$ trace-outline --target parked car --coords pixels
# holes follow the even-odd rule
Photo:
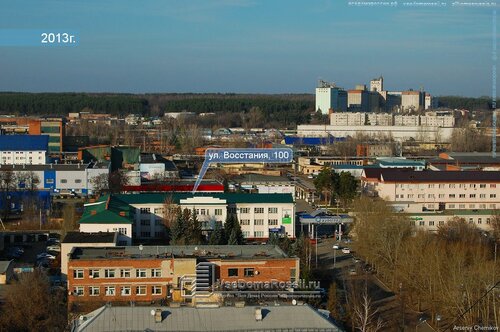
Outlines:
[[[336,244],[334,244],[332,248],[336,250],[339,250],[340,249],[340,245]]]
[[[357,275],[357,273],[356,269],[352,268],[349,270],[349,275]]]
[[[56,259],[56,256],[53,255],[46,252],[44,252],[37,255],[37,260],[50,259]]]
[[[346,248],[342,248],[342,253],[346,254],[350,254],[350,252],[351,252],[349,248],[345,247]]]
[[[61,250],[60,246],[54,245],[50,245],[52,246],[49,246],[46,248],[48,252],[49,251],[60,252]]]

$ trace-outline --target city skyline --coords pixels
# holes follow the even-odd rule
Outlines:
[[[103,4],[93,1],[68,3],[58,0],[40,2],[28,0],[12,3],[0,11],[0,29],[53,29],[79,31],[79,45],[75,47],[15,47],[1,46],[0,91],[53,92],[99,92],[152,93],[156,92],[285,93],[313,93],[318,79],[333,81],[347,90],[358,84],[368,84],[371,79],[383,75],[388,90],[424,89],[433,95],[491,96],[493,71],[493,8],[456,7],[450,5],[443,7],[366,7],[349,5],[347,1],[320,1],[310,4],[300,1],[217,0],[211,1],[149,1],[137,6],[133,1],[110,1]]]

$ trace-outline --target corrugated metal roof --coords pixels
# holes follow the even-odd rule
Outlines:
[[[0,135],[0,151],[45,151],[48,149],[49,135]]]
[[[150,312],[158,307],[102,307],[87,315],[85,320],[76,330],[77,332],[124,331],[190,331],[194,332],[209,331],[306,331],[312,332],[317,331],[332,332],[341,331],[339,328],[308,305],[296,306],[282,306],[262,307],[263,321],[256,321],[255,316],[256,307],[250,306],[241,308],[231,307],[209,308],[199,308],[183,307],[179,308],[161,307],[162,313],[162,323],[156,323]]]

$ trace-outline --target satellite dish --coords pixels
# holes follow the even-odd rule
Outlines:
[[[295,305],[293,306],[297,305],[297,300],[295,299],[292,300],[292,305]]]
[[[155,316],[155,311],[153,308],[150,312],[151,316]]]
[[[143,246],[141,243],[139,246],[139,250],[142,251],[143,250]]]

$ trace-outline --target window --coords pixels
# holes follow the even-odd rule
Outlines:
[[[296,268],[291,268],[290,271],[290,280],[292,283],[296,281],[297,275],[297,273]]]
[[[449,188],[455,188],[455,184],[449,184]]]
[[[67,183],[67,179],[61,179],[61,183]]]
[[[434,198],[434,194],[428,194],[428,198]]]
[[[73,275],[74,279],[83,279],[84,275],[84,273],[83,269],[76,269],[73,271]]]
[[[46,182],[48,184],[53,184],[54,183],[54,179],[46,179],[45,183]]]
[[[254,213],[259,214],[264,213],[264,208],[254,208]]]
[[[425,198],[425,194],[418,194],[418,198]]]
[[[429,226],[434,226],[434,221],[429,221]]]
[[[486,204],[479,204],[479,208],[482,209],[486,209]]]
[[[206,210],[205,209],[201,209],[201,213],[199,214],[203,215],[206,215]]]
[[[443,198],[446,196],[443,194],[439,194],[438,198],[439,196],[439,198]]]
[[[222,214],[222,209],[215,209],[215,215],[217,216],[221,216]]]
[[[454,209],[455,208],[455,204],[449,204],[449,209]]]
[[[465,209],[465,204],[459,204],[459,209]]]
[[[473,224],[473,218],[469,218],[469,224]]]
[[[74,287],[74,289],[73,294],[77,296],[83,296],[84,294],[84,287],[82,286],[78,286]]]
[[[449,194],[449,198],[455,198],[455,194]]]
[[[150,226],[150,220],[148,219],[141,219],[141,226]]]
[[[486,194],[480,194],[480,198],[486,198]]]
[[[80,179],[75,179],[75,183],[80,183],[83,181]]]
[[[148,237],[150,236],[150,232],[145,231],[141,231],[141,237],[145,238],[143,237]]]
[[[250,220],[248,219],[241,219],[240,221],[240,225],[250,225]]]
[[[443,226],[444,225],[444,221],[439,221],[439,226]]]
[[[228,271],[228,276],[231,277],[238,277],[238,269],[236,268],[229,268]]]
[[[123,235],[127,235],[127,228],[119,228],[119,233]]]
[[[247,277],[253,277],[255,273],[254,268],[245,268],[244,271],[244,276]]]
[[[443,184],[439,184],[439,188],[441,189],[444,188],[445,185]]]
[[[410,200],[410,198],[413,199],[414,198],[414,194],[408,194],[407,196]]]
[[[151,209],[149,208],[140,208],[140,213],[143,214],[149,214],[151,211]]]
[[[100,288],[97,286],[90,286],[89,288],[89,292],[90,296],[98,296],[100,292]]]
[[[478,218],[478,219],[477,223],[480,224],[482,224],[482,218]]]
[[[129,286],[122,286],[121,289],[121,295],[123,296],[127,296],[131,295],[131,287]]]
[[[420,221],[419,224],[419,226],[424,226],[425,224],[425,222],[424,221]]]
[[[486,188],[486,184],[480,184],[480,188]]]
[[[428,188],[434,188],[434,184],[430,184],[429,183]]]
[[[276,207],[272,207],[268,209],[268,213],[278,213],[278,208]]]
[[[264,232],[262,231],[255,231],[254,233],[254,237],[264,237]]]
[[[469,204],[469,207],[470,209],[474,209],[475,208],[475,204]]]
[[[104,273],[105,278],[115,278],[115,270],[113,269],[106,269],[105,268]]]
[[[486,224],[490,225],[489,224],[491,223],[491,219],[489,218],[486,219]]]
[[[489,207],[491,209],[495,209],[496,208],[496,204],[490,204]]]
[[[278,219],[269,219],[268,224],[268,225],[273,226],[278,225]]]
[[[459,198],[465,198],[465,194],[459,194]]]
[[[156,269],[152,269],[151,272],[151,277],[155,278],[155,277],[157,278],[162,276],[161,269],[157,268]]]
[[[496,198],[496,194],[490,194],[490,198]]]
[[[242,231],[244,239],[245,238],[249,238],[250,236],[250,232],[248,231]]]
[[[136,295],[146,295],[146,286],[136,286]]]
[[[120,272],[120,277],[123,278],[129,278],[131,277],[131,273],[130,269],[121,269]]]
[[[89,277],[94,278],[99,278],[100,276],[100,270],[96,269],[90,269],[89,272]]]
[[[256,219],[255,221],[255,225],[259,226],[260,225],[264,225],[264,220],[262,219]]]
[[[476,196],[476,194],[470,194],[470,198],[475,198]]]
[[[114,296],[115,294],[115,286],[106,286],[105,289],[105,295],[108,296]]]
[[[240,211],[240,213],[245,214],[249,213],[250,211],[250,209],[248,208],[241,208]]]
[[[490,188],[496,188],[496,184],[490,184]]]
[[[152,286],[151,289],[151,294],[156,295],[161,295],[162,293],[162,287],[160,286]]]
[[[136,277],[139,278],[146,278],[146,269],[136,269]]]

